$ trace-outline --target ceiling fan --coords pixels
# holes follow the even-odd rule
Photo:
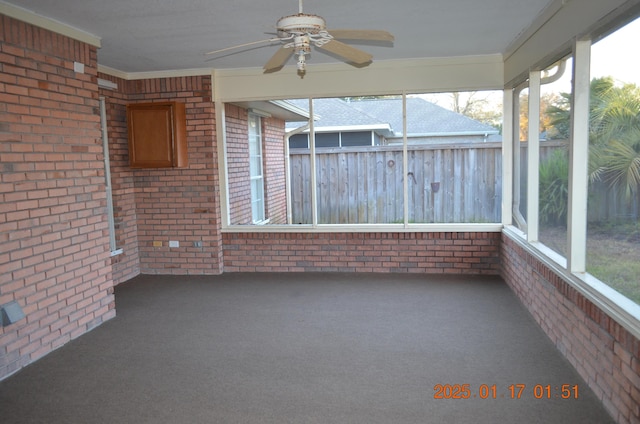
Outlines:
[[[299,0],[299,14],[285,16],[279,19],[276,25],[277,37],[248,43],[209,52],[205,55],[212,55],[226,51],[263,43],[280,42],[282,45],[263,67],[265,74],[279,71],[293,54],[297,54],[297,65],[298,73],[302,78],[306,71],[306,55],[310,54],[312,45],[338,57],[355,66],[364,66],[371,62],[373,55],[337,40],[370,41],[392,43],[395,37],[385,30],[359,30],[347,29],[327,30],[325,20],[316,14],[303,14],[302,0]]]

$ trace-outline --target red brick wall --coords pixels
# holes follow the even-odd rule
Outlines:
[[[252,224],[251,193],[249,163],[248,134],[248,115],[247,110],[233,105],[225,104],[226,130],[226,142],[228,181],[229,190],[230,222],[235,225]]]
[[[560,277],[507,235],[503,235],[502,256],[503,278],[529,310],[534,318],[559,349],[586,381],[618,423],[640,423],[640,341]]]
[[[263,127],[264,141],[263,145],[264,157],[264,164],[266,215],[271,224],[287,224],[286,172],[284,139],[285,133],[285,121],[274,118],[263,118]]]
[[[94,47],[0,15],[0,304],[16,300],[24,310],[26,318],[0,330],[0,379],[91,329],[115,315],[106,212],[104,168],[98,110],[97,51]],[[74,73],[74,60],[85,65],[85,74]]]
[[[139,272],[145,274],[219,274],[222,270],[218,172],[215,142],[215,112],[211,97],[211,76],[195,76],[125,81],[119,80],[118,91],[127,95],[103,91],[111,108],[109,126],[118,127],[110,144],[114,162],[111,168],[113,180],[118,184],[115,205],[121,217],[130,216],[127,228],[136,229],[136,236],[121,234],[122,240],[133,248],[136,240],[139,260]],[[189,164],[187,168],[163,169],[129,169],[126,132],[125,103],[167,101],[182,101],[186,106],[188,156]],[[129,274],[116,263],[115,268],[124,276]],[[179,247],[169,247],[169,241],[179,241]],[[122,268],[135,270],[127,260]],[[131,191],[135,200],[135,206],[131,204]],[[154,246],[154,242],[159,242],[162,246]]]
[[[341,272],[394,272],[480,274],[500,274],[500,233],[225,233],[223,237],[224,249],[224,272],[297,272],[306,271]]]

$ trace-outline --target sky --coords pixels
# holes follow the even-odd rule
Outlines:
[[[640,17],[622,28],[593,44],[591,52],[591,78],[610,76],[620,83],[633,83],[640,86],[640,53],[636,52],[638,42],[640,42]],[[542,87],[542,91],[571,92],[571,70],[569,66],[562,79],[556,83],[546,87]],[[451,109],[451,96],[448,92],[420,95],[429,101],[446,108]],[[493,107],[500,107],[502,100],[502,92],[498,91],[475,93],[476,98],[486,98]],[[463,100],[469,94],[463,93]]]
[[[591,57],[591,77],[613,76],[618,81],[629,83],[634,83],[640,86],[640,55],[637,51],[637,45],[640,40],[640,18],[639,18],[599,41],[592,46]]]

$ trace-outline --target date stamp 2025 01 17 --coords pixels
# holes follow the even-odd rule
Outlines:
[[[487,384],[478,385],[476,389],[470,384],[436,384],[434,387],[434,399],[469,399],[473,398],[486,399],[520,399],[528,396],[532,396],[536,399],[578,399],[579,395],[579,388],[577,384],[548,385],[538,384],[530,386],[523,384],[512,384],[506,387],[506,390],[499,389],[496,384],[491,385]]]

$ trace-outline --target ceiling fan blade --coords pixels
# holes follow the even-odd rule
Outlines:
[[[213,51],[205,53],[205,55],[210,55],[227,51],[240,48],[258,44],[270,42],[281,41],[281,38],[269,38],[271,39],[266,39],[252,42],[234,46],[229,47]]]
[[[264,71],[267,73],[276,71],[283,67],[286,62],[293,53],[293,48],[289,47],[289,48],[283,46],[276,51],[276,52],[263,67]]]
[[[382,30],[360,30],[338,29],[330,30],[328,31],[335,39],[358,40],[386,41],[390,42],[394,42],[394,36],[390,33],[386,31]]]
[[[341,42],[334,39],[319,47],[320,48],[339,56],[345,59],[350,62],[360,65],[370,62],[373,56],[370,54]]]

